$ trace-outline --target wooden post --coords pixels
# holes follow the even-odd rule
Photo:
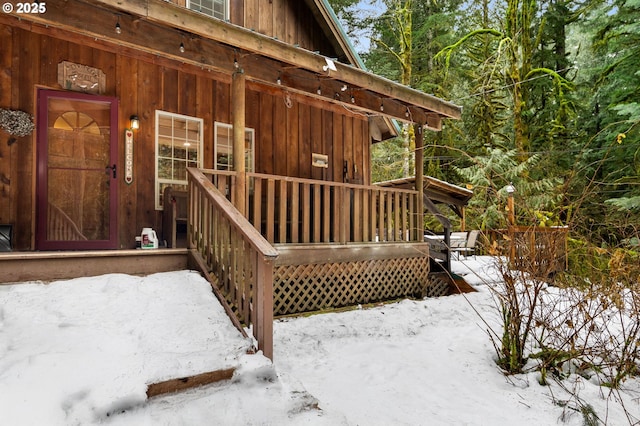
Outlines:
[[[236,173],[236,181],[234,187],[235,201],[234,205],[241,214],[246,217],[246,191],[245,158],[245,116],[246,112],[245,105],[246,104],[245,95],[246,80],[243,72],[240,70],[233,73],[231,95],[232,118],[233,134],[233,169]]]
[[[508,196],[508,201],[507,205],[508,213],[509,235],[510,239],[510,252],[509,257],[511,266],[514,267],[515,263],[516,250],[515,233],[515,228],[514,230],[515,222],[515,207],[514,200],[513,191],[509,191]]]
[[[254,253],[256,257],[256,264],[255,269],[256,277],[255,302],[256,316],[253,326],[255,327],[254,336],[258,341],[259,348],[265,356],[273,361],[273,262],[260,257],[260,254]]]
[[[424,205],[423,201],[424,193],[424,187],[423,172],[424,168],[423,153],[423,128],[419,125],[415,125],[414,133],[415,135],[415,188],[418,193],[418,200],[416,208],[417,210],[416,237],[416,241],[424,242]]]
[[[460,230],[461,232],[465,232],[466,230],[466,209],[464,206],[461,208],[461,212],[462,216],[461,219]]]

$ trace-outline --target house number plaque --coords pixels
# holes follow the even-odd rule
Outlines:
[[[133,131],[130,129],[126,129],[125,132],[125,178],[124,176],[125,183],[130,184],[133,182]]]

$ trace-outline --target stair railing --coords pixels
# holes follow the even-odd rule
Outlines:
[[[273,360],[273,264],[279,252],[266,240],[199,169],[188,168],[189,209],[188,232],[189,247],[199,263],[206,265],[211,283],[216,286],[240,321],[246,326],[251,326],[253,334],[265,356]]]

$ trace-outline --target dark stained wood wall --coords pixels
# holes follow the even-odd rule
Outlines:
[[[138,114],[142,125],[135,135],[134,152],[135,166],[133,184],[127,185],[119,177],[119,244],[121,248],[133,248],[135,235],[145,226],[161,229],[161,213],[154,209],[154,129],[155,111],[160,110],[204,118],[204,167],[213,167],[213,125],[215,121],[231,123],[230,75],[221,75],[194,67],[139,53],[60,31],[41,28],[35,32],[29,31],[27,24],[15,20],[10,27],[0,18],[0,107],[23,110],[36,115],[35,97],[38,87],[60,89],[57,80],[57,65],[62,61],[69,61],[101,69],[106,75],[106,95],[119,98],[119,169],[123,171],[124,133],[130,114]],[[287,92],[285,88],[264,87],[254,83],[248,83],[246,126],[256,129],[256,172],[308,178],[369,183],[369,134],[367,118],[353,113],[339,106]],[[7,145],[8,135],[0,130],[0,223],[14,223],[15,247],[20,251],[34,248],[35,214],[35,134],[21,138],[11,146]],[[311,152],[327,154],[331,163],[328,169],[312,168]],[[347,161],[347,174],[343,176],[343,164]]]
[[[230,22],[258,32],[311,51],[318,51],[326,56],[333,57],[339,56],[335,50],[327,41],[321,29],[304,0],[230,0]],[[179,4],[186,0],[173,0]]]
[[[340,56],[326,39],[320,27],[304,0],[230,0],[229,21],[234,24],[256,31],[260,33],[311,51],[318,51],[325,56],[334,57]],[[169,0],[176,4],[186,7],[186,0]]]

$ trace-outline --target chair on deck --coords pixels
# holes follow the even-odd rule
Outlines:
[[[179,226],[186,226],[188,218],[187,198],[188,196],[187,191],[179,190],[167,186],[164,191],[163,234],[164,239],[167,243],[167,247],[174,248],[183,245],[178,236],[179,230]]]
[[[476,252],[476,245],[477,241],[480,231],[478,230],[473,230],[468,232],[467,237],[464,244],[458,247],[451,247],[452,252],[456,252],[458,256],[462,255],[466,257],[473,254],[475,258]]]
[[[466,232],[462,231],[463,232],[451,232],[450,237],[450,248],[453,250],[457,248],[462,248],[466,246],[467,238],[468,240],[468,234],[470,233]]]

